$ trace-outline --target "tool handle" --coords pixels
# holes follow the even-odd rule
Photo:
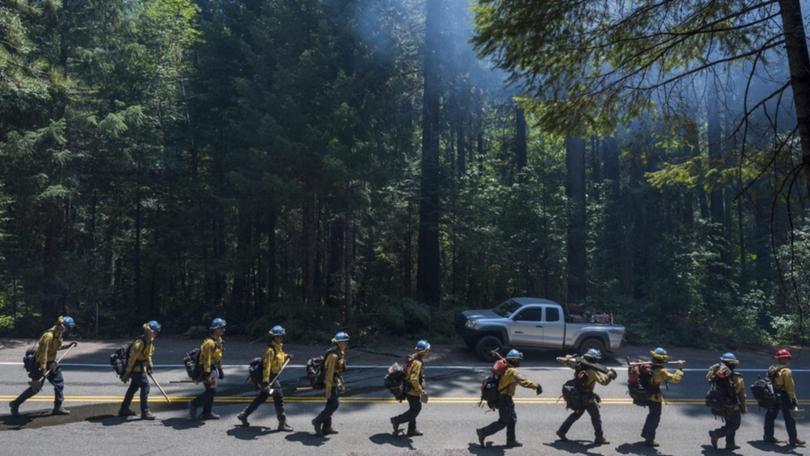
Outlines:
[[[159,390],[164,397],[167,403],[171,404],[171,401],[168,396],[164,389],[161,386],[154,377],[152,373],[147,372],[147,374],[152,381]]]

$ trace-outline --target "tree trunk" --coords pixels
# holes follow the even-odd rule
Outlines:
[[[521,172],[527,166],[527,129],[524,109],[520,107],[516,107],[516,141],[515,158],[516,174]]]
[[[316,228],[317,218],[316,199],[315,195],[306,195],[304,205],[302,212],[302,226],[303,230],[302,247],[303,256],[302,261],[302,294],[305,305],[309,308],[315,304],[316,296],[315,276],[316,272],[317,238],[317,232]]]
[[[721,166],[722,145],[722,135],[720,119],[719,102],[716,91],[716,87],[709,87],[709,95],[707,98],[707,116],[708,124],[707,128],[708,142],[709,163],[712,168]],[[722,225],[724,218],[723,194],[718,182],[713,182],[710,194],[710,213],[712,223]]]
[[[420,213],[418,244],[417,287],[417,298],[431,305],[438,305],[440,298],[440,250],[439,235],[440,201],[439,138],[440,121],[439,116],[441,91],[439,77],[439,51],[441,44],[442,0],[426,0],[426,25],[423,104],[422,117],[422,153],[421,168]]]
[[[568,304],[582,304],[586,297],[586,227],[585,174],[585,143],[583,139],[568,137],[566,141],[566,165],[567,169],[566,190],[568,198],[568,235],[567,249],[568,267],[567,274]]]
[[[779,0],[784,33],[787,56],[791,78],[791,84],[798,125],[802,154],[802,162],[806,178],[804,182],[810,195],[810,59],[801,8],[801,0]]]

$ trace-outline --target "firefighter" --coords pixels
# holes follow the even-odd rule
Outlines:
[[[724,425],[715,430],[709,431],[709,436],[713,448],[717,449],[719,439],[725,437],[727,450],[734,450],[740,448],[735,441],[735,435],[741,424],[741,415],[747,412],[744,379],[742,374],[735,372],[739,362],[733,353],[727,352],[722,355],[719,363],[710,367],[706,375],[707,381],[718,383],[727,381],[727,388],[731,390],[725,396],[736,406],[733,412],[723,417]]]
[[[135,393],[140,389],[140,399],[141,419],[146,420],[155,420],[154,416],[149,409],[148,400],[150,388],[149,377],[153,368],[152,359],[154,351],[154,340],[162,328],[157,321],[152,320],[143,325],[144,336],[136,338],[130,345],[127,365],[121,380],[125,382],[130,381],[130,385],[126,393],[118,414],[121,418],[135,415],[130,409],[130,405]]]
[[[415,353],[410,357],[410,361],[406,367],[405,372],[405,380],[406,398],[410,408],[404,413],[390,419],[393,429],[393,433],[396,437],[400,432],[399,426],[404,423],[408,423],[407,434],[408,437],[419,436],[423,435],[416,427],[416,419],[421,411],[423,401],[427,403],[427,395],[424,390],[424,383],[423,364],[429,353],[431,346],[426,340],[419,340],[415,347]]]
[[[54,326],[43,332],[39,339],[35,357],[37,367],[29,375],[32,380],[28,388],[9,404],[12,416],[19,416],[19,407],[27,400],[39,392],[46,378],[54,387],[54,402],[52,415],[70,415],[69,411],[62,406],[64,399],[64,382],[61,367],[56,361],[56,352],[62,350],[76,346],[77,342],[72,342],[63,346],[63,337],[65,333],[75,328],[75,320],[69,316],[60,316]]]
[[[789,437],[789,446],[794,447],[805,446],[805,442],[798,439],[794,413],[798,413],[798,401],[795,389],[795,383],[790,366],[792,358],[791,353],[786,349],[778,349],[775,355],[775,361],[768,371],[768,376],[771,380],[777,397],[777,405],[768,409],[765,416],[764,435],[764,441],[770,443],[779,443],[774,436],[774,424],[776,418],[781,410],[785,423],[785,427]]]
[[[678,364],[677,369],[672,373],[664,367],[669,359],[667,351],[659,347],[650,353],[652,360],[651,393],[648,413],[641,436],[645,439],[644,444],[651,447],[656,447],[660,445],[655,441],[656,431],[660,421],[662,410],[663,395],[661,391],[661,385],[666,383],[679,384],[683,378],[683,374],[682,364]]]
[[[479,443],[481,447],[485,447],[485,438],[505,428],[507,429],[507,437],[506,448],[523,447],[521,443],[516,440],[516,427],[517,417],[513,398],[518,384],[524,388],[533,389],[538,395],[542,393],[542,387],[538,384],[527,379],[517,370],[524,356],[520,351],[513,349],[508,352],[506,359],[509,366],[498,382],[498,389],[499,395],[498,405],[499,419],[487,426],[476,430]]]
[[[248,417],[272,395],[278,423],[277,431],[290,432],[294,430],[287,424],[287,420],[284,410],[284,401],[282,387],[278,380],[278,376],[286,362],[292,358],[283,351],[283,339],[286,334],[285,328],[277,324],[269,332],[271,342],[264,351],[262,363],[262,379],[261,384],[256,385],[261,391],[247,408],[237,416],[243,426],[249,426]]]
[[[204,386],[204,391],[190,402],[189,411],[191,419],[214,420],[221,418],[212,409],[217,386],[217,380],[223,380],[225,376],[222,367],[223,345],[223,337],[226,327],[226,321],[221,318],[214,318],[209,328],[210,333],[201,344],[199,351],[199,361],[202,373],[202,379]],[[201,406],[204,412],[198,417],[197,411]]]
[[[341,374],[345,369],[345,353],[348,347],[349,337],[347,333],[341,331],[336,334],[332,341],[334,345],[325,355],[323,363],[325,396],[326,402],[324,409],[312,420],[312,424],[317,435],[321,437],[339,433],[332,427],[332,416],[339,407],[339,396],[343,389],[343,382]]]
[[[616,371],[611,369],[605,374],[596,369],[591,363],[598,363],[602,356],[599,350],[591,348],[581,357],[587,362],[583,363],[573,356],[564,358],[567,366],[575,370],[575,379],[581,393],[584,397],[584,408],[574,410],[564,422],[556,433],[560,441],[568,441],[566,434],[574,423],[587,411],[591,419],[595,434],[594,445],[601,445],[610,444],[604,437],[598,402],[599,398],[594,392],[595,384],[607,385],[618,376]]]

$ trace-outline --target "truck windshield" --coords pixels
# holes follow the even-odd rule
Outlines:
[[[512,300],[507,300],[494,308],[493,311],[501,317],[508,318],[516,311],[522,306],[516,302]]]

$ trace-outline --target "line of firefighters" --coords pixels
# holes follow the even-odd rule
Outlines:
[[[46,379],[54,386],[54,415],[69,415],[63,405],[64,381],[57,357],[58,351],[76,347],[76,341],[64,344],[63,335],[75,327],[74,318],[61,315],[54,326],[45,331],[39,339],[29,374],[32,380],[29,387],[10,403],[11,414],[18,417],[20,405],[40,391]],[[599,406],[600,398],[593,392],[596,384],[607,385],[617,377],[616,371],[600,366],[601,352],[592,348],[581,357],[567,356],[558,360],[574,370],[574,384],[581,399],[574,404],[568,403],[571,413],[556,432],[559,440],[564,441],[571,426],[585,413],[589,414],[595,433],[595,445],[608,444],[603,432]],[[542,393],[542,387],[518,372],[524,354],[512,349],[503,360],[506,369],[497,376],[497,400],[491,405],[498,410],[498,420],[476,431],[479,444],[485,448],[489,436],[506,429],[506,446],[510,448],[523,446],[516,438],[517,415],[513,398],[518,385]],[[150,378],[153,367],[154,341],[161,329],[159,322],[151,321],[143,324],[143,333],[130,344],[126,366],[120,378],[130,384],[118,413],[122,418],[136,415],[129,409],[134,396],[140,390],[141,419],[155,420],[149,409]],[[254,377],[258,395],[237,417],[243,426],[249,426],[248,417],[263,403],[272,396],[280,431],[293,431],[285,416],[283,390],[277,378],[291,358],[283,349],[285,329],[275,325],[269,332],[270,341],[262,355],[261,376]],[[774,422],[781,411],[791,446],[804,446],[805,442],[797,437],[795,416],[799,410],[793,376],[790,369],[791,355],[787,349],[779,349],[767,374],[773,385],[776,401],[766,412],[763,441],[770,443],[779,443],[774,434]],[[189,403],[190,419],[213,420],[221,417],[212,411],[218,380],[225,379],[222,363],[225,320],[215,317],[209,327],[210,332],[199,348],[200,381],[204,387],[203,392]],[[706,377],[711,384],[729,387],[734,399],[733,408],[723,415],[723,426],[709,432],[710,443],[717,449],[719,439],[725,438],[727,449],[737,449],[735,435],[741,424],[741,415],[746,413],[746,399],[743,377],[736,369],[739,363],[734,353],[724,353],[718,363],[709,368]],[[332,425],[332,416],[339,406],[343,383],[341,374],[345,369],[345,353],[348,348],[349,335],[339,331],[332,340],[333,346],[325,354],[322,365],[322,378],[325,402],[324,408],[311,422],[317,436],[326,436],[339,433]],[[405,394],[408,404],[407,411],[390,419],[393,435],[401,435],[400,425],[407,424],[406,436],[422,436],[416,425],[416,420],[428,398],[424,388],[424,363],[432,347],[427,341],[419,340],[404,371]],[[648,396],[648,413],[641,435],[646,446],[657,447],[656,433],[661,417],[663,397],[661,386],[667,383],[678,384],[683,378],[683,362],[679,361],[674,371],[666,369],[670,356],[662,347],[650,352]]]

